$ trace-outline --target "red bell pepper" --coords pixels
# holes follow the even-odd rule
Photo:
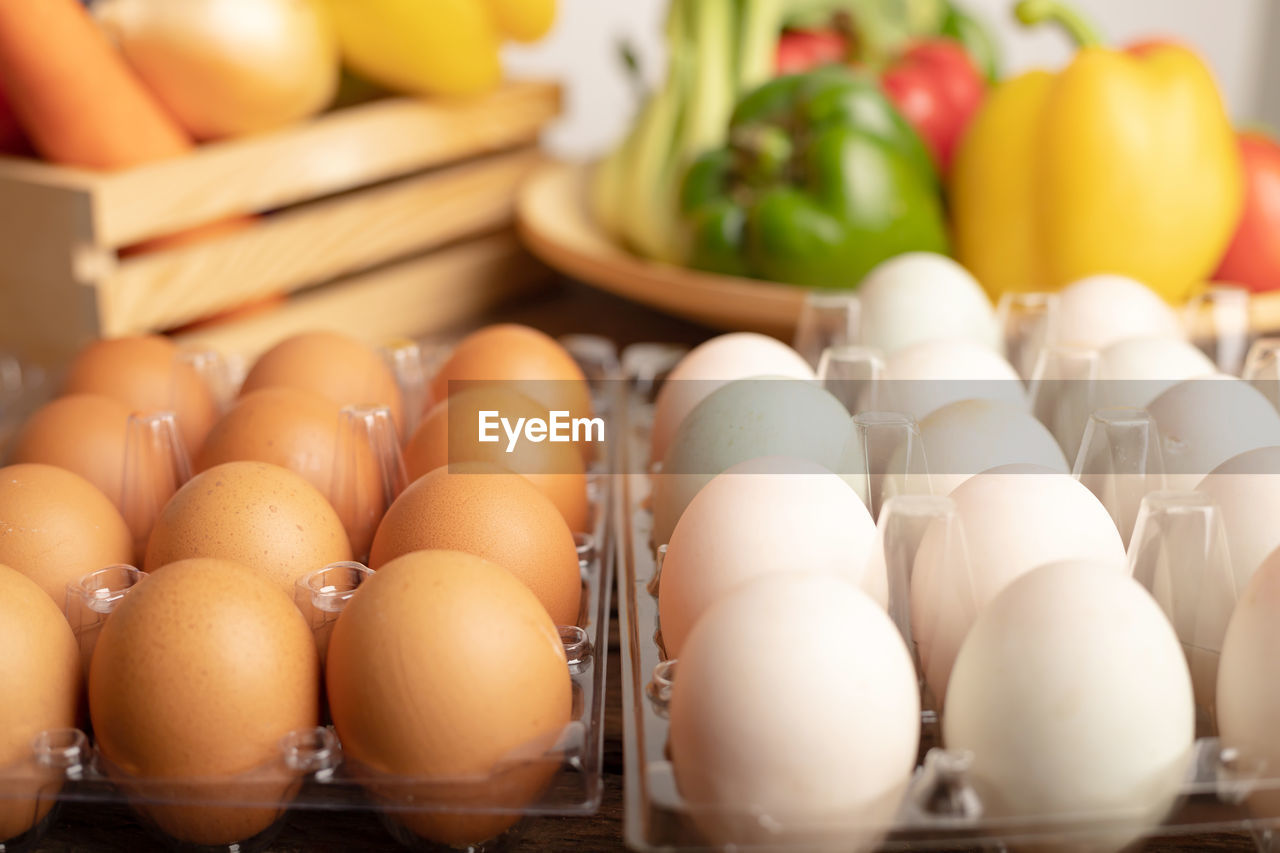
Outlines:
[[[924,140],[941,172],[948,173],[954,152],[966,128],[985,97],[986,85],[981,71],[960,43],[947,38],[920,41],[910,48],[882,74],[882,85],[891,99]]]
[[[802,73],[824,65],[844,63],[849,55],[849,39],[841,32],[831,29],[787,29],[780,36],[775,55],[775,68],[778,75]]]
[[[1217,281],[1241,284],[1255,292],[1280,289],[1280,144],[1260,133],[1245,132],[1239,135],[1238,140],[1245,176],[1246,191],[1243,214],[1233,239],[1215,276]]]

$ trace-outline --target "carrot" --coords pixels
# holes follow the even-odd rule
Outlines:
[[[0,0],[0,81],[13,114],[34,150],[47,161],[90,169],[115,170],[185,154],[194,148],[194,141],[147,90],[78,0]],[[124,257],[181,246],[244,228],[254,220],[252,216],[241,216],[153,239],[121,251]]]
[[[0,154],[22,156],[28,156],[32,153],[30,145],[27,141],[4,95],[3,88],[0,86]]]
[[[207,317],[201,318],[163,332],[168,335],[179,335],[213,328],[225,324],[264,314],[288,302],[288,295],[281,293],[256,298],[237,306],[220,311]]]
[[[240,231],[253,224],[257,217],[249,215],[243,215],[198,226],[182,231],[147,239],[145,241],[120,248],[118,254],[121,259],[163,250],[180,248]]]
[[[192,140],[152,97],[130,69],[78,0],[0,0],[0,76],[13,111],[36,151],[48,161],[92,169],[117,169],[184,154],[194,146]]]

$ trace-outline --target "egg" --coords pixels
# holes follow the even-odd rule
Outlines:
[[[62,394],[96,394],[116,399],[132,411],[147,414],[162,411],[173,411],[187,451],[193,454],[199,450],[208,431],[217,417],[217,404],[213,393],[191,362],[186,360],[173,342],[163,336],[139,336],[96,341],[76,354],[68,370]]]
[[[888,494],[931,494],[947,496],[976,473],[1000,466],[1023,463],[1061,474],[1070,473],[1070,466],[1052,434],[1022,406],[999,400],[969,399],[951,403],[932,412],[920,421],[918,443],[923,448],[928,470],[927,478],[909,473],[906,457],[910,449],[905,442],[897,449],[887,469],[892,473],[887,483]]]
[[[14,440],[10,461],[14,463],[39,463],[57,466],[78,474],[89,481],[120,507],[130,409],[116,399],[94,394],[74,394],[52,400],[32,414]]]
[[[581,369],[564,347],[547,335],[529,327],[513,324],[500,324],[486,327],[472,333],[459,342],[432,380],[432,398],[438,401],[462,390],[469,384],[503,382],[536,401],[550,411],[568,411],[572,418],[591,417],[592,409],[589,387]]]
[[[301,475],[320,491],[327,493],[331,484],[339,415],[342,407],[325,396],[310,390],[287,387],[269,387],[245,393],[212,428],[200,453],[195,457],[194,467],[197,472],[231,461],[261,461],[287,468]]]
[[[973,753],[969,777],[982,801],[984,818],[1035,822],[1030,828],[1054,822],[1096,821],[1086,838],[1073,839],[1084,849],[1116,852],[1159,824],[1177,796],[1192,751],[1195,723],[1191,684],[1180,644],[1162,611],[1137,582],[1106,564],[1069,562],[1038,568],[1013,581],[981,612],[956,661],[943,719],[943,737],[946,748]]]
[[[1237,593],[1242,594],[1254,573],[1268,555],[1280,546],[1280,526],[1275,522],[1280,516],[1280,447],[1264,447],[1242,453],[1227,460],[1215,468],[1196,486],[1196,490],[1204,494],[1220,509]]]
[[[8,566],[0,565],[0,649],[0,688],[5,698],[0,704],[0,768],[8,768],[32,756],[32,740],[42,731],[75,726],[81,683],[78,645],[66,618],[36,583]],[[41,774],[26,780],[20,775],[3,783],[4,798],[0,800],[0,844],[26,832],[49,813],[60,783]]]
[[[686,354],[669,374],[659,389],[655,402],[653,422],[651,430],[651,460],[662,460],[678,427],[699,402],[730,381],[765,375],[812,381],[815,377],[810,364],[792,348],[773,338],[755,333],[740,332],[718,336],[699,345]]]
[[[918,421],[947,404],[967,399],[998,399],[1026,409],[1027,397],[1022,381],[1012,366],[1000,355],[987,347],[965,340],[929,340],[900,349],[886,358],[884,378],[876,384],[876,409],[909,415]]]
[[[481,412],[494,412],[514,423],[519,419],[548,419],[548,410],[512,388],[498,385],[488,385],[459,392],[434,405],[405,447],[404,458],[409,479],[413,480],[439,467],[462,462],[487,462],[499,465],[523,476],[555,505],[572,531],[586,531],[591,523],[584,463],[581,454],[571,444],[521,441],[510,450],[505,436],[493,443],[479,441],[479,420]]]
[[[327,397],[306,389],[271,386],[244,394],[212,428],[194,466],[198,472],[232,461],[257,461],[270,463],[296,472],[327,497],[344,522],[354,555],[365,554],[384,508],[383,484],[373,446],[355,431],[342,429],[343,408]]]
[[[1250,450],[1280,444],[1280,415],[1262,393],[1249,384],[1231,377],[1222,376],[1210,379],[1194,379],[1178,383],[1155,398],[1147,409],[1159,428],[1167,486],[1172,489],[1193,489],[1204,476],[1229,459]]]
[[[685,638],[707,608],[733,590],[757,577],[778,572],[813,572],[834,574],[875,589],[866,571],[876,535],[875,525],[860,498],[842,478],[809,460],[782,457],[767,457],[736,464],[713,479],[696,494],[675,528],[662,565],[659,600],[663,644],[668,657],[678,657]]]
[[[1145,409],[1164,391],[1184,380],[1216,375],[1216,367],[1199,349],[1179,338],[1166,336],[1123,338],[1098,352],[1095,378],[1052,382],[1050,387],[1057,395],[1052,422],[1055,430],[1069,446],[1078,447],[1089,417],[1100,410],[1118,408]]]
[[[1126,339],[1110,345],[1100,353],[1099,374],[1100,385],[1096,408],[1117,407],[1144,408],[1164,391],[1183,380],[1206,377],[1217,373],[1217,367],[1201,350],[1182,339],[1171,337],[1140,337]]]
[[[1275,725],[1280,710],[1280,671],[1275,650],[1280,643],[1280,620],[1275,619],[1280,603],[1280,551],[1269,554],[1253,574],[1235,607],[1226,632],[1219,661],[1216,702],[1218,730],[1222,748],[1238,750],[1240,767],[1245,773],[1261,769],[1264,779],[1275,779],[1274,769],[1280,761],[1280,733]],[[1280,813],[1280,792],[1268,783],[1248,798],[1248,808],[1256,817],[1271,819]]]
[[[81,476],[61,468],[40,464],[17,464],[0,469],[0,562],[27,576],[42,588],[60,609],[65,607],[67,586],[90,572],[113,565],[130,563],[133,559],[133,539],[128,527],[114,504],[99,490]]]
[[[1071,477],[1032,465],[1009,465],[976,474],[951,492],[959,531],[942,519],[934,519],[926,529],[915,559],[910,593],[911,624],[927,683],[940,703],[949,696],[948,685],[956,655],[976,616],[1011,582],[1040,565],[1069,560],[1092,560],[1126,573],[1125,547],[1107,510],[1091,492]]]
[[[388,406],[399,429],[403,429],[404,419],[402,394],[393,372],[377,351],[352,337],[331,331],[316,331],[292,336],[280,342],[259,356],[245,378],[241,388],[242,394],[269,387],[288,387],[309,390],[324,396],[341,406]]]
[[[401,555],[420,550],[454,550],[474,554],[508,570],[535,594],[557,626],[577,624],[581,595],[581,576],[574,537],[556,507],[525,478],[490,463],[462,463],[437,469],[415,480],[390,506],[374,537],[369,564],[375,571]]]
[[[331,563],[352,560],[349,538],[338,516],[324,496],[300,475],[277,465],[252,461],[238,461],[215,466],[193,477],[166,503],[150,535],[144,563],[149,573],[176,561],[192,558],[214,558],[246,565],[282,589],[292,599],[296,580]]]
[[[842,403],[815,383],[783,379],[746,379],[728,383],[699,403],[681,423],[664,458],[661,474],[654,477],[653,544],[668,543],[676,524],[691,500],[713,477],[737,463],[764,456],[786,456],[806,459],[840,474],[844,447],[850,432],[849,416]]]
[[[509,572],[475,555],[445,550],[411,552],[389,562],[361,585],[336,622],[330,642],[326,667],[329,707],[347,758],[370,770],[373,798],[391,804],[456,802],[461,809],[489,809],[492,813],[394,812],[391,817],[432,842],[457,846],[476,844],[504,831],[520,817],[518,811],[537,798],[561,764],[553,746],[572,714],[572,686],[559,632],[535,596]],[[422,784],[377,784],[378,774],[417,777]]]
[[[1076,281],[1059,292],[1057,303],[1050,321],[1051,341],[1056,344],[1100,350],[1118,342],[1137,337],[1184,337],[1183,329],[1175,312],[1161,297],[1141,282],[1124,276],[1107,274],[1092,276]]]
[[[274,806],[245,806],[246,782],[241,775],[278,759],[280,739],[290,732],[318,725],[319,667],[314,638],[292,599],[260,572],[224,559],[193,559],[170,563],[134,587],[102,627],[89,669],[89,707],[97,748],[114,780],[165,833],[185,843],[224,846],[248,839],[267,828],[281,813]],[[252,799],[288,801],[292,795],[293,779],[267,776],[254,782],[248,793]],[[144,778],[166,778],[166,793],[183,804],[148,803]]]
[[[669,748],[676,782],[698,828],[712,845],[759,845],[764,849],[872,849],[893,819],[916,763],[920,724],[918,691],[911,656],[889,617],[849,579],[834,575],[792,572],[763,576],[732,591],[706,610],[685,642],[671,694]]]
[[[994,309],[981,286],[968,271],[951,259],[939,254],[912,252],[899,255],[880,264],[867,275],[860,285],[862,345],[876,349],[887,355],[913,344],[936,339],[964,339],[998,352],[1002,347],[1001,332]]]

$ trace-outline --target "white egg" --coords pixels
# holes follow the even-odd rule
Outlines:
[[[1125,407],[1142,409],[1163,392],[1180,381],[1212,375],[1217,372],[1216,366],[1201,350],[1182,339],[1171,337],[1137,337],[1115,342],[1101,351],[1099,365],[1099,391],[1095,408]]]
[[[1058,380],[1046,386],[1050,404],[1038,403],[1038,409],[1073,461],[1077,456],[1090,416],[1102,410],[1119,408],[1144,409],[1163,392],[1183,380],[1216,375],[1216,367],[1199,349],[1180,339],[1169,337],[1141,337],[1126,339],[1110,345],[1098,353],[1096,378]]]
[[[1280,415],[1262,393],[1244,381],[1223,375],[1210,378],[1186,380],[1166,390],[1150,403],[1148,410],[1158,427],[1161,435],[1161,446],[1168,489],[1192,490],[1204,476],[1229,459],[1250,450],[1280,444]]]
[[[919,703],[915,672],[904,642],[885,612],[851,582],[833,575],[784,573],[762,577],[729,593],[704,613],[685,643],[671,695],[669,745],[677,786],[705,837],[714,845],[745,844],[771,849],[869,849],[875,846],[893,819],[915,765],[919,738]]]
[[[888,354],[921,341],[952,338],[966,339],[998,352],[1002,347],[1001,334],[994,310],[980,284],[964,267],[943,255],[921,252],[900,255],[882,263],[870,272],[860,284],[862,344]]]
[[[1262,561],[1280,545],[1280,447],[1264,447],[1242,453],[1227,460],[1217,467],[1197,485],[1196,490],[1205,494],[1221,509],[1237,594],[1241,594]]]
[[[714,477],[739,462],[766,456],[799,457],[838,472],[850,426],[848,413],[839,401],[815,383],[788,379],[758,378],[732,381],[709,395],[682,421],[667,451],[660,474],[654,476],[652,543],[656,545],[668,543],[676,524],[693,497]]]
[[[1219,662],[1216,703],[1219,734],[1223,747],[1238,750],[1244,772],[1260,766],[1267,779],[1276,779],[1280,760],[1280,658],[1276,653],[1280,643],[1280,552],[1273,552],[1257,568],[1235,608],[1226,633]],[[1280,815],[1280,790],[1268,784],[1248,799],[1248,807],[1256,816],[1272,819]]]
[[[929,524],[916,555],[911,586],[911,625],[928,685],[939,702],[944,701],[956,655],[977,614],[1011,582],[1039,565],[1066,560],[1095,560],[1114,565],[1117,572],[1126,572],[1124,545],[1107,510],[1090,491],[1069,476],[1034,465],[1006,465],[975,475],[951,492],[959,531],[938,519]]]
[[[1025,388],[1013,367],[1001,356],[989,348],[969,341],[952,339],[920,342],[896,351],[886,359],[884,379],[877,384],[877,409],[910,415],[918,421],[947,404],[966,399],[1002,400],[1025,408],[1027,404]]]
[[[1052,321],[1052,341],[1057,344],[1100,350],[1126,339],[1149,336],[1168,337],[1184,337],[1183,329],[1174,310],[1146,285],[1134,279],[1117,275],[1095,275],[1075,282],[1060,292]]]
[[[664,459],[670,441],[680,424],[699,402],[729,381],[767,375],[798,379],[814,379],[813,369],[795,350],[774,338],[760,334],[743,332],[721,335],[702,343],[684,356],[663,382],[656,399],[651,437],[651,460]]]
[[[1107,565],[1071,562],[1045,566],[1025,574],[1005,588],[979,616],[957,659],[942,723],[945,747],[973,753],[971,776],[987,815],[997,819],[1060,818],[1074,822],[1095,821],[1095,834],[1079,839],[1078,850],[1115,851],[1127,845],[1161,822],[1176,797],[1192,751],[1195,717],[1190,680],[1180,644],[1162,611],[1138,583]]]
[[[927,488],[921,477],[902,476],[907,469],[906,448],[900,446],[888,468],[891,473],[887,484],[892,494],[932,494],[946,496],[975,474],[1000,466],[1022,463],[1035,465],[1056,473],[1070,473],[1070,467],[1052,433],[1021,406],[998,400],[972,399],[958,401],[937,409],[919,422],[920,440],[928,467]]]
[[[659,603],[663,642],[668,657],[679,657],[685,638],[703,612],[728,592],[761,575],[779,572],[812,572],[836,574],[861,585],[876,535],[875,525],[860,498],[841,477],[806,459],[767,457],[736,464],[709,482],[692,500],[672,533],[662,568]]]

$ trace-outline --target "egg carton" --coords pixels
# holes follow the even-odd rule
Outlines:
[[[602,760],[610,609],[617,549],[612,544],[614,442],[608,438],[588,468],[589,533],[574,533],[582,581],[582,603],[576,624],[558,626],[572,683],[572,718],[551,746],[534,751],[517,748],[489,776],[450,779],[389,776],[344,757],[341,743],[324,710],[325,725],[291,732],[281,738],[277,755],[238,776],[180,780],[140,778],[114,765],[97,750],[84,708],[80,715],[85,727],[42,731],[32,740],[29,752],[0,770],[0,824],[31,826],[20,835],[0,842],[0,853],[36,849],[56,821],[62,802],[129,804],[162,845],[187,851],[264,850],[278,834],[289,811],[375,810],[395,840],[413,850],[453,849],[424,839],[404,826],[417,815],[586,816],[598,810],[603,793]],[[153,412],[131,417],[132,469],[126,470],[126,495],[129,480],[159,482],[159,489],[138,488],[131,522],[147,528],[169,496],[191,475],[172,412]],[[118,605],[147,575],[132,565],[116,565],[93,571],[68,588],[64,609],[77,640],[85,673],[101,628]],[[323,661],[332,629],[345,605],[372,570],[357,561],[327,565],[297,581],[294,599],[311,626]],[[594,411],[608,423],[616,410],[618,354],[611,340],[589,335],[570,335],[560,339],[587,375]],[[450,351],[449,340],[405,341],[382,349],[405,393],[407,412],[417,412],[426,401],[428,379]],[[388,489],[403,488],[403,470],[389,410],[379,408],[343,410],[344,441],[370,442],[381,464],[379,475]],[[198,811],[226,823],[245,813],[274,814],[268,829],[224,845],[198,845],[182,840],[171,823]],[[0,359],[0,379],[12,379],[2,414],[28,414],[51,395],[58,382],[24,364]],[[212,352],[183,352],[180,357],[195,364],[224,408],[231,404],[244,366]],[[503,788],[504,780],[539,765],[554,768],[549,785],[533,803],[515,797]],[[501,835],[470,850],[499,848],[522,831],[519,823]]]
[[[1226,284],[1212,284],[1190,299],[1175,316],[1183,335],[1205,353],[1222,372],[1240,376],[1250,357],[1251,347],[1261,340],[1275,341],[1275,329],[1279,328],[1272,301],[1266,294],[1255,294],[1242,287]],[[1060,324],[1061,296],[1050,292],[1011,292],[1001,295],[995,310],[1008,361],[1025,379],[1033,376],[1043,344],[1055,341]],[[806,294],[794,331],[793,347],[815,367],[826,348],[861,344],[865,336],[862,302],[857,293],[814,291]],[[1135,311],[1142,311],[1141,301],[1123,306]],[[1102,309],[1102,317],[1115,307],[1110,304]]]
[[[0,349],[0,456],[22,423],[47,396],[52,379],[47,368],[21,358],[13,354]]]
[[[885,557],[888,611],[915,656],[922,692],[921,745],[918,763],[891,827],[807,826],[806,830],[857,847],[857,839],[879,835],[886,850],[1002,849],[1006,847],[1097,845],[1138,825],[1146,835],[1179,836],[1226,831],[1250,833],[1260,850],[1280,850],[1272,835],[1280,820],[1261,818],[1246,806],[1251,795],[1280,790],[1280,769],[1245,760],[1212,737],[1217,660],[1225,627],[1236,599],[1220,510],[1203,493],[1153,490],[1150,478],[1161,472],[1159,446],[1150,417],[1140,411],[1125,418],[1095,412],[1086,425],[1076,475],[1094,487],[1117,523],[1130,526],[1128,561],[1133,576],[1151,592],[1172,623],[1186,655],[1196,695],[1197,738],[1185,758],[1184,773],[1172,782],[1173,801],[1152,812],[1116,807],[1065,818],[1011,819],[984,814],[984,803],[970,775],[972,756],[940,747],[940,723],[912,635],[909,598],[911,572],[925,528],[940,521],[947,526],[949,542],[964,543],[964,534],[950,498],[919,494],[886,494],[872,483],[919,472],[925,462],[909,455],[894,472],[885,470],[880,443],[893,446],[919,438],[912,419],[878,412],[855,416],[851,433],[860,444],[862,458],[882,461],[861,471],[863,494],[884,496],[872,504]],[[662,344],[639,344],[623,352],[624,403],[615,422],[621,475],[616,498],[620,634],[622,638],[626,845],[635,850],[689,851],[715,849],[697,829],[699,819],[713,816],[681,799],[668,750],[668,704],[679,661],[666,658],[662,643],[657,596],[666,546],[653,541],[653,475],[661,469],[648,458],[656,390],[686,350]],[[735,849],[789,849],[796,840],[786,823],[759,811],[727,815],[754,828],[759,843],[734,844]],[[947,550],[948,576],[959,580],[946,593],[976,614],[962,543]]]

